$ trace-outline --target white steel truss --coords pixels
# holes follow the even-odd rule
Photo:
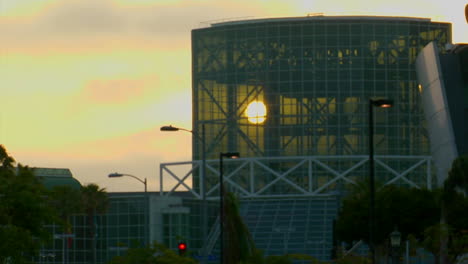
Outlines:
[[[301,197],[330,195],[339,182],[355,184],[357,179],[366,179],[368,172],[367,164],[370,158],[365,155],[356,155],[352,156],[309,156],[261,157],[234,159],[224,159],[225,166],[229,168],[222,177],[226,188],[234,192],[241,198]],[[390,184],[400,184],[418,188],[433,189],[433,175],[430,156],[381,156],[377,155],[374,157],[376,166],[376,181],[385,185]],[[160,164],[160,196],[169,196],[176,191],[187,191],[192,194],[194,199],[202,199],[203,187],[202,160]],[[207,199],[217,199],[219,191],[219,160],[206,160],[206,176],[207,182],[206,195]],[[199,182],[200,189],[192,189],[192,177],[195,172],[201,177],[195,177]],[[176,174],[177,169],[184,166],[189,170],[181,175]],[[285,167],[280,164],[287,164]]]

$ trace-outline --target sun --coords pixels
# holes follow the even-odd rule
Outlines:
[[[252,101],[248,106],[245,111],[245,116],[247,117],[249,122],[255,124],[261,124],[266,120],[267,110],[265,104],[261,101]]]

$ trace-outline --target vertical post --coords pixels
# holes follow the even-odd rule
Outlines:
[[[145,240],[146,246],[150,246],[150,208],[150,199],[149,195],[147,191],[147,178],[144,178],[144,190],[145,194],[146,210],[147,208],[146,212],[147,214],[145,218],[145,230],[146,228],[145,236]]]
[[[369,244],[371,255],[371,263],[374,264],[376,260],[375,255],[374,234],[375,208],[375,191],[374,168],[374,151],[373,140],[374,136],[373,117],[373,109],[374,105],[372,99],[369,99],[369,110],[368,108],[369,116],[369,125],[368,123],[369,131],[369,189],[370,193],[369,216]]]
[[[393,262],[394,264],[398,264],[399,262],[399,256],[398,247],[394,247],[393,250]]]
[[[406,240],[406,253],[405,257],[406,261],[405,260],[406,264],[409,264],[409,240]]]
[[[160,172],[159,170],[160,174],[159,174],[160,176],[160,196],[164,196],[163,183],[163,169],[160,165]]]
[[[207,211],[206,188],[206,142],[205,125],[206,124],[202,123],[202,133],[201,137],[202,151],[202,171],[201,175],[202,179],[201,191],[202,197],[202,239],[203,243],[202,248],[203,249],[202,254],[202,263],[206,263],[207,261],[206,251],[207,235],[207,227],[208,223],[207,218]]]
[[[383,99],[375,100],[369,99],[368,112],[369,116],[368,120],[369,134],[369,185],[370,196],[369,217],[369,244],[371,255],[371,263],[374,264],[376,263],[375,247],[375,228],[376,224],[375,217],[375,184],[374,151],[374,129],[373,110],[374,106],[384,108],[388,108],[393,106],[393,101],[388,99]]]
[[[224,263],[224,211],[224,202],[223,197],[224,197],[223,176],[223,156],[224,156],[221,152],[219,157],[220,161],[219,166],[220,166],[219,171],[219,181],[220,187],[219,185],[220,191],[220,203],[219,205],[220,209],[219,215],[220,213],[220,264]]]
[[[220,263],[223,264],[224,262],[224,222],[225,218],[224,201],[224,194],[223,173],[223,157],[232,158],[237,158],[240,156],[238,152],[227,152],[225,153],[220,153],[219,160],[219,168],[220,200],[220,207],[219,205],[220,215]]]
[[[65,237],[63,236],[63,232],[62,234],[62,263],[65,264]]]

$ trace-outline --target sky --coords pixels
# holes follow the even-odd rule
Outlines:
[[[453,23],[453,43],[468,42],[468,25],[463,14],[467,0],[235,0],[0,0],[0,142],[19,163],[33,167],[68,168],[82,184],[96,183],[110,192],[123,191],[143,191],[143,184],[129,177],[108,179],[107,175],[112,172],[129,173],[142,179],[148,178],[148,191],[159,191],[159,163],[187,161],[191,159],[191,134],[182,132],[172,133],[158,131],[161,126],[170,124],[191,130],[191,30],[207,26],[216,21],[239,19],[303,16],[312,13],[322,13],[326,15],[377,15],[423,17],[438,21]]]

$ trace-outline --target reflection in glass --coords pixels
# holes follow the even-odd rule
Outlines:
[[[249,104],[247,108],[246,107],[245,115],[248,119],[250,123],[257,124],[261,124],[266,120],[266,116],[267,112],[266,107],[264,103],[260,101],[254,101]]]

